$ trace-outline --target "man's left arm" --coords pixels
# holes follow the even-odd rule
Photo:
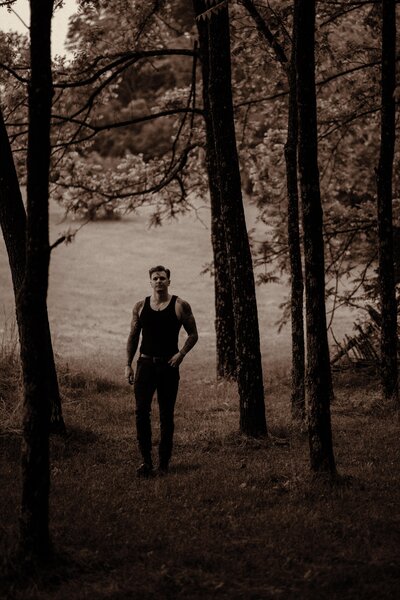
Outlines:
[[[198,335],[196,322],[189,303],[181,299],[177,299],[177,315],[181,322],[187,334],[187,338],[182,349],[170,359],[169,364],[175,367],[179,366],[185,356],[194,346],[198,340]]]

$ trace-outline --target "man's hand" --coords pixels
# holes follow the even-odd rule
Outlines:
[[[182,352],[178,352],[177,354],[173,355],[169,361],[168,362],[169,365],[173,367],[178,367],[181,363],[183,361],[184,355]]]
[[[129,366],[125,366],[125,377],[127,381],[130,385],[133,385],[134,381],[134,373],[133,369]]]

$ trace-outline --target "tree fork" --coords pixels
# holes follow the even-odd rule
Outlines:
[[[240,0],[254,21],[258,30],[272,48],[287,77],[289,93],[288,102],[288,116],[287,139],[285,146],[285,153],[288,205],[287,229],[290,266],[291,298],[291,330],[292,342],[291,407],[292,417],[296,420],[305,420],[305,358],[303,304],[304,286],[302,268],[299,223],[299,209],[297,163],[298,129],[297,100],[295,58],[295,29],[293,25],[291,57],[289,61],[283,48],[260,13],[252,0]]]
[[[224,228],[232,293],[235,333],[236,372],[240,404],[240,429],[243,434],[257,437],[266,435],[267,429],[265,414],[264,394],[257,309],[253,268],[244,212],[239,165],[236,143],[232,95],[229,18],[228,8],[225,4],[220,6],[217,14],[210,14],[207,20],[209,47],[209,84],[207,89],[218,170],[218,184],[220,191],[222,220]],[[206,8],[204,1],[194,1],[196,15],[204,14]]]

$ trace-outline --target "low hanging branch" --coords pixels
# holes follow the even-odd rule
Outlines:
[[[82,79],[78,79],[73,81],[63,80],[54,83],[53,87],[63,89],[88,86],[99,80],[102,75],[114,69],[132,61],[136,62],[143,59],[150,58],[170,56],[186,56],[193,57],[194,51],[190,49],[178,48],[166,48],[164,49],[157,49],[145,51],[135,51],[127,52],[122,54],[106,55],[99,57],[83,70],[81,73],[87,72],[94,68],[99,61],[112,59],[112,61],[101,67],[94,73]],[[7,72],[20,82],[26,85],[29,83],[29,79],[19,74],[19,71],[29,71],[29,66],[16,67],[12,67],[0,61],[0,68]]]
[[[54,88],[65,88],[80,87],[92,84],[98,80],[104,74],[113,69],[131,61],[136,62],[143,59],[150,58],[170,56],[186,56],[193,57],[195,53],[195,50],[181,48],[175,49],[159,49],[144,51],[137,51],[127,52],[121,55],[115,55],[116,57],[114,61],[104,66],[89,77],[80,80],[72,81],[59,81],[54,84]]]
[[[85,122],[84,120],[75,119],[67,116],[59,115],[52,115],[52,118],[67,123],[73,123],[78,125],[82,128],[86,128],[92,131],[92,133],[84,138],[80,138],[73,143],[76,144],[88,141],[94,137],[97,133],[108,130],[134,125],[153,120],[158,118],[172,116],[184,113],[203,116],[203,110],[199,108],[192,108],[178,107],[180,108],[169,109],[120,122],[110,123],[102,125],[97,125]],[[63,143],[55,144],[54,143],[53,148],[59,148],[71,145],[68,141]],[[27,127],[27,123],[21,123],[17,124],[8,124],[15,126],[23,126]],[[22,135],[27,133],[27,131],[22,131],[17,135]]]
[[[83,141],[87,141],[93,138],[97,133],[108,130],[134,125],[156,119],[162,117],[172,116],[184,113],[203,115],[202,109],[194,108],[174,108],[143,116],[119,122],[105,124],[103,125],[97,125],[76,119],[74,119],[60,115],[53,115],[53,118],[58,120],[77,124],[82,127],[90,130],[93,133],[84,138],[79,139],[74,143],[80,143]],[[57,144],[53,147],[62,147],[66,144]]]

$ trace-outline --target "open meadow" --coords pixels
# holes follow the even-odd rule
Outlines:
[[[162,227],[149,228],[150,208],[117,221],[90,222],[79,231],[71,244],[59,246],[52,252],[48,301],[54,348],[58,355],[78,367],[84,363],[112,378],[121,381],[125,359],[125,349],[133,303],[151,293],[148,276],[149,267],[160,263],[170,268],[172,281],[170,290],[190,302],[198,325],[200,339],[196,348],[187,358],[187,365],[201,364],[206,374],[213,379],[215,370],[214,287],[210,273],[202,274],[203,269],[212,261],[209,206],[203,205],[178,220],[166,221]],[[276,323],[281,315],[281,303],[288,297],[287,277],[282,275],[282,282],[257,286],[257,294],[262,354],[266,376],[272,371],[290,372],[290,330],[288,325],[278,334]],[[0,244],[0,337],[14,320],[14,304],[8,262],[3,239]],[[53,205],[50,212],[51,232],[51,243],[68,230],[75,231],[80,225],[79,221],[63,220],[62,209]],[[354,315],[345,310],[338,313],[334,323],[335,336],[340,338],[351,330]],[[256,227],[256,209],[250,205],[247,209],[248,228]]]
[[[211,259],[208,208],[150,230],[145,212],[120,221],[91,223],[81,229],[72,245],[57,247],[52,256],[49,295],[49,311],[58,365],[68,437],[51,439],[51,532],[56,552],[54,563],[38,575],[3,569],[0,598],[53,600],[196,599],[290,600],[327,599],[395,599],[400,588],[400,517],[398,415],[380,403],[378,386],[373,373],[335,373],[335,398],[332,409],[335,452],[340,479],[335,485],[313,480],[309,475],[307,435],[291,423],[289,404],[290,343],[288,326],[278,334],[275,325],[288,290],[285,282],[262,286],[257,290],[270,438],[263,441],[247,440],[238,434],[239,412],[235,386],[215,380],[213,280],[200,272]],[[176,443],[169,475],[140,481],[134,474],[139,460],[135,438],[132,390],[124,381],[125,348],[133,302],[149,294],[148,268],[160,262],[172,269],[172,291],[190,302],[197,321],[201,339],[181,367],[181,384],[176,412]],[[20,428],[17,349],[12,350],[13,299],[5,249],[2,240],[0,248],[1,344],[0,470],[1,552],[3,564],[12,551],[18,529]],[[351,332],[352,314],[343,313],[336,318],[335,331],[339,338]],[[51,212],[51,239],[75,223],[61,223],[59,209]],[[154,405],[154,443],[158,443],[157,410]],[[254,212],[248,209],[249,227]]]

